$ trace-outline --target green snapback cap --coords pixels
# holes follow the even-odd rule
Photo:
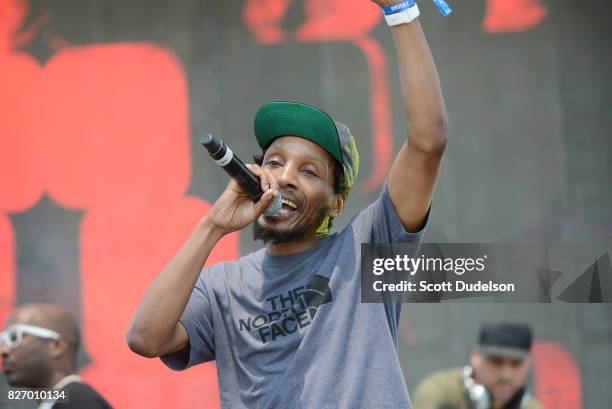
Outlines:
[[[274,139],[283,136],[297,136],[311,141],[325,150],[342,165],[345,182],[344,190],[346,194],[357,178],[359,163],[359,157],[354,138],[346,125],[335,121],[327,113],[316,107],[303,103],[284,101],[275,101],[264,104],[256,113],[254,123],[255,137],[260,147],[265,150]]]

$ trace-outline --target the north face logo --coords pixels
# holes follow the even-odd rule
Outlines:
[[[328,283],[329,283],[329,279],[323,276],[315,275],[308,286],[307,285],[308,289],[304,291],[303,299],[307,307],[312,307],[317,308],[321,305],[332,301],[332,297],[330,289]]]
[[[256,316],[238,320],[238,327],[239,331],[253,332],[264,344],[294,333],[311,324],[319,307],[332,301],[332,295],[328,284],[330,279],[316,274],[308,285],[300,286],[286,292],[267,298],[266,303],[268,311]]]

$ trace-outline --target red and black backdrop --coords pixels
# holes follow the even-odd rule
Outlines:
[[[81,374],[119,408],[218,407],[215,365],[203,365],[182,373],[172,373],[155,360],[147,360],[130,353],[124,341],[126,327],[144,291],[227,184],[226,177],[211,163],[197,143],[205,131],[220,135],[244,160],[256,153],[251,120],[257,107],[269,99],[291,99],[319,105],[352,128],[362,155],[360,183],[355,187],[339,225],[375,198],[391,162],[406,133],[392,40],[378,10],[369,1],[251,0],[233,2],[136,0],[0,0],[0,320],[5,320],[15,305],[35,301],[55,302],[72,310],[81,322],[84,337]],[[450,144],[436,195],[428,240],[449,242],[566,241],[612,241],[612,122],[607,111],[612,95],[609,8],[605,1],[481,0],[451,3],[457,11],[444,19],[429,1],[421,1],[422,17],[439,70],[450,116]],[[481,321],[512,318],[528,320],[537,330],[533,387],[548,409],[603,408],[612,398],[608,385],[612,377],[612,328],[609,305],[406,305],[400,354],[410,390],[429,371],[464,362]],[[225,238],[212,254],[209,263],[236,258],[258,247],[247,231]]]

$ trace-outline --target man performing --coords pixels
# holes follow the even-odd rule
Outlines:
[[[359,159],[353,138],[348,128],[317,108],[300,103],[274,102],[263,105],[255,116],[255,138],[263,152],[260,165],[249,166],[260,178],[264,193],[257,204],[232,180],[169,264],[151,284],[134,317],[126,338],[132,351],[147,357],[159,357],[172,369],[181,370],[203,362],[216,360],[222,406],[229,408],[410,408],[410,402],[397,355],[397,335],[401,304],[361,304],[360,299],[360,243],[405,243],[416,252],[426,227],[432,195],[446,143],[446,114],[436,69],[418,18],[418,7],[410,2],[374,1],[387,11],[399,60],[404,106],[410,130],[407,140],[396,157],[377,201],[358,213],[340,233],[329,234],[332,220],[338,216],[356,179]],[[215,244],[225,235],[254,223],[254,238],[263,240],[265,248],[237,260],[202,268]],[[263,213],[278,191],[283,198],[283,207],[270,217]]]
[[[80,333],[77,323],[69,312],[53,304],[25,304],[16,309],[7,321],[5,330],[0,333],[0,353],[3,361],[2,370],[11,386],[19,388],[54,388],[48,392],[64,392],[58,401],[48,400],[42,401],[38,407],[40,409],[110,409],[111,407],[104,398],[88,385],[83,383],[77,374],[77,357],[80,346]]]
[[[415,409],[542,409],[541,405],[529,394],[525,385],[530,366],[530,351],[532,340],[531,328],[523,324],[497,324],[484,326],[481,331],[478,344],[473,349],[469,366],[434,373],[420,383],[413,396]]]

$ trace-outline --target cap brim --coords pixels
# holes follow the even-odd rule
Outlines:
[[[304,138],[320,146],[339,162],[344,163],[337,129],[332,118],[325,112],[313,106],[300,103],[284,101],[275,101],[264,105],[256,112],[254,123],[255,136],[260,147],[264,149],[275,139],[282,136],[296,136]]]
[[[529,352],[523,349],[509,347],[499,346],[486,346],[480,345],[479,350],[483,355],[490,356],[496,356],[517,359],[523,359],[528,356]]]

